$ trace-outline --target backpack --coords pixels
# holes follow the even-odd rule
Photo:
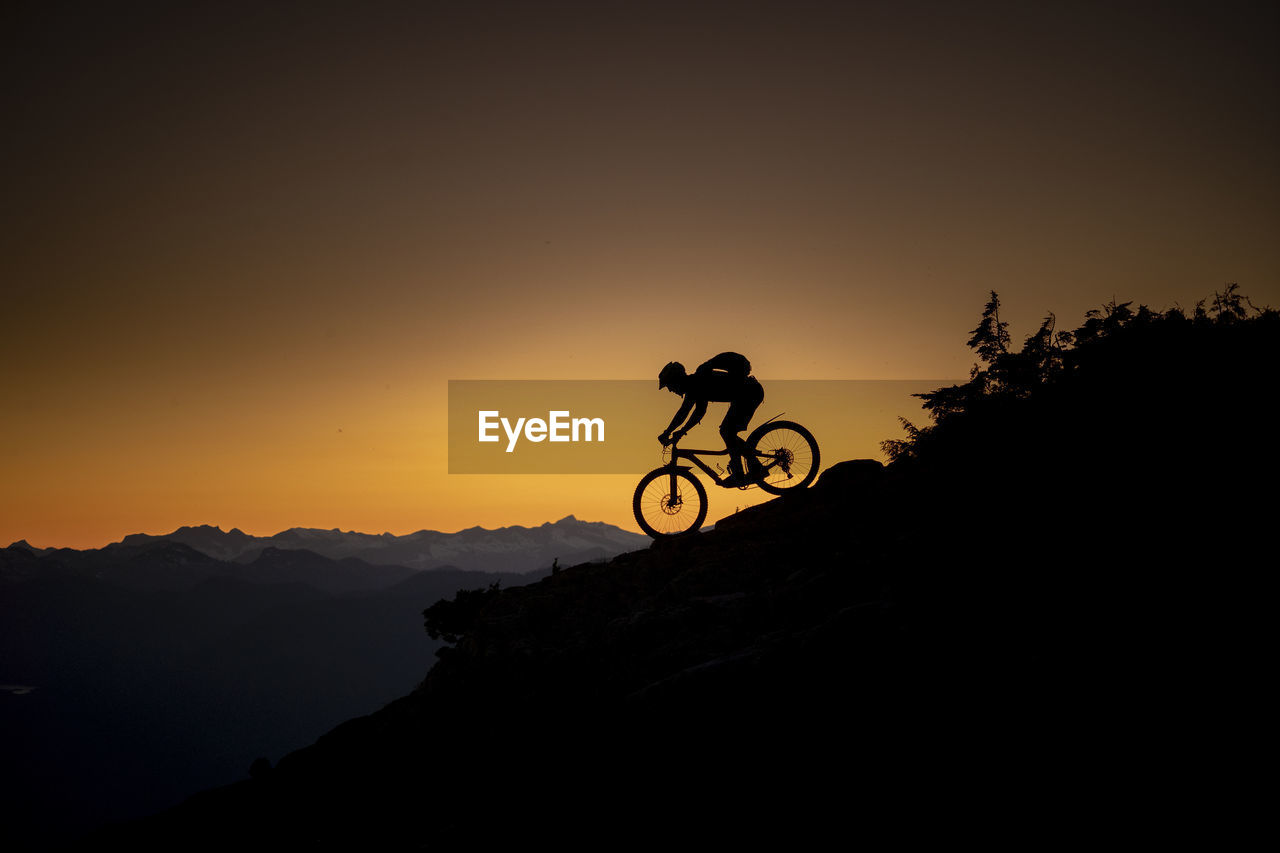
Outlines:
[[[723,371],[739,381],[745,381],[751,374],[751,362],[744,356],[734,352],[724,352],[715,356],[704,363],[698,368],[699,372],[718,370]]]

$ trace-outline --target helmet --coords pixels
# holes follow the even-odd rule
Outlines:
[[[687,376],[685,368],[681,363],[672,361],[668,363],[660,372],[658,379],[660,389],[666,388],[674,382],[684,379]]]

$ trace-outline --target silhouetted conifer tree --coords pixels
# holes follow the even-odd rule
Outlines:
[[[1007,322],[1001,321],[999,315],[1000,302],[997,292],[992,289],[990,299],[983,310],[981,323],[972,332],[967,346],[976,351],[980,360],[989,366],[985,373],[989,381],[995,379],[991,369],[997,366],[1002,356],[1008,353],[1011,340]],[[971,372],[971,379],[979,379],[985,372],[975,364]]]

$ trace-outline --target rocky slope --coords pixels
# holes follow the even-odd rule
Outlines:
[[[460,843],[658,841],[675,837],[805,842],[835,831],[889,832],[916,809],[928,809],[929,821],[1010,829],[1027,817],[1056,820],[1082,784],[1105,802],[1124,795],[1123,786],[1194,759],[1206,709],[1243,697],[1230,683],[1236,668],[1214,662],[1231,643],[1229,626],[1201,611],[1191,623],[1171,620],[1161,608],[1195,606],[1186,580],[1204,570],[1164,548],[1161,569],[1169,582],[1145,597],[1118,538],[1104,544],[1114,551],[1073,574],[1016,554],[1016,542],[958,540],[975,520],[964,510],[922,525],[915,477],[856,460],[828,469],[814,488],[726,519],[715,530],[617,557],[606,565],[578,565],[525,587],[490,591],[437,616],[462,635],[413,694],[347,724],[240,785],[208,793],[165,815],[122,831],[133,845],[189,843],[197,826],[215,846],[251,836],[275,843],[412,845],[412,849],[451,849]]]

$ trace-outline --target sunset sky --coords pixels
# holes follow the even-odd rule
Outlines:
[[[723,349],[747,353],[762,379],[962,379],[974,362],[965,342],[993,288],[1019,342],[1052,310],[1066,329],[1109,300],[1189,308],[1233,280],[1257,304],[1280,305],[1280,29],[1277,3],[779,2],[16,2],[0,13],[4,78],[0,208],[0,547],[21,538],[37,546],[99,547],[129,534],[207,523],[264,535],[297,526],[394,533],[540,523],[572,514],[636,529],[629,506],[636,476],[448,475],[446,388],[450,379],[645,379],[673,358],[692,366]],[[877,456],[880,436],[818,436],[842,455]],[[713,495],[712,518],[731,510],[740,493]],[[678,402],[671,395],[651,432],[658,435]],[[713,437],[720,410],[712,409],[702,433]]]

